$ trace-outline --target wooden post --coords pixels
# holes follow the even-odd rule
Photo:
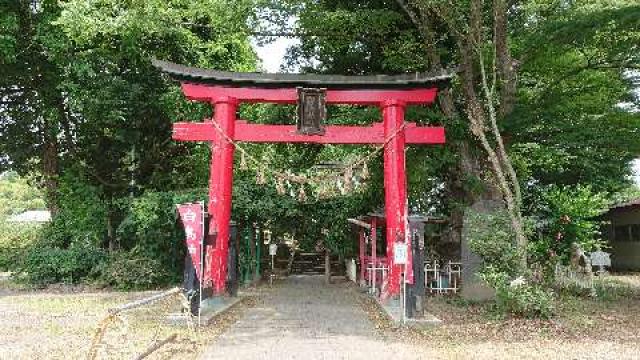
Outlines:
[[[329,284],[331,283],[331,269],[330,252],[327,248],[325,251],[325,273],[326,283]]]
[[[255,236],[254,240],[256,245],[256,255],[255,280],[257,281],[261,279],[261,262],[262,254],[263,240],[261,236],[261,230],[258,224],[254,224],[254,228]]]
[[[365,229],[361,228],[359,232],[359,247],[360,269],[360,284],[366,284],[365,274],[366,264],[366,254],[365,233]]]
[[[377,262],[377,220],[375,216],[372,216],[371,219],[371,259],[373,266],[372,275],[371,273],[372,279],[372,283],[374,288],[376,287],[377,275],[377,270],[375,270]]]

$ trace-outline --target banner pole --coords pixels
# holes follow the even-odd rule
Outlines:
[[[201,315],[202,307],[203,289],[204,267],[204,252],[205,248],[204,243],[205,234],[204,229],[204,224],[205,220],[204,215],[204,201],[199,202],[201,214],[201,225],[202,233],[201,231],[202,236],[199,240],[200,246],[200,276],[198,277],[199,283],[199,296],[198,319],[198,326],[201,326]]]
[[[406,310],[407,312],[406,305],[407,300],[406,297],[406,270],[407,268],[406,261],[404,265],[403,264],[404,270],[402,278],[401,276],[402,286],[401,306],[402,316],[402,322],[404,326],[406,323]]]

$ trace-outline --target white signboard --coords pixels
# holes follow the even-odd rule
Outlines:
[[[408,260],[408,249],[407,244],[403,243],[395,243],[394,246],[394,263],[397,264],[407,264]]]
[[[606,252],[600,251],[596,251],[590,254],[591,264],[594,266],[602,266],[611,267],[611,263],[610,254]]]
[[[273,243],[269,245],[269,255],[271,256],[275,256],[277,252],[277,244],[273,244]]]

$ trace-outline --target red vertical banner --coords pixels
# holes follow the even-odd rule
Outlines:
[[[199,281],[202,280],[201,274],[202,266],[202,248],[204,233],[204,207],[202,203],[189,203],[187,204],[181,204],[177,205],[179,215],[185,231],[185,243],[194,267]]]

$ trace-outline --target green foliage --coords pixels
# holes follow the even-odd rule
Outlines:
[[[640,115],[618,106],[621,102],[638,102],[631,96],[628,69],[638,69],[640,62],[636,49],[640,37],[639,10],[636,0],[583,0],[567,2],[560,0],[534,0],[514,6],[509,12],[510,34],[509,43],[517,64],[518,90],[515,112],[500,122],[500,127],[509,147],[510,154],[517,164],[518,175],[522,182],[531,186],[590,184],[598,191],[616,191],[628,185],[630,162],[640,151],[640,139],[637,135],[640,124]],[[304,37],[290,52],[291,62],[302,66],[305,71],[356,74],[410,72],[430,68],[425,46],[434,40],[419,38],[419,32],[396,2],[327,0],[319,1],[297,0],[293,11],[300,17],[299,26],[307,32],[323,36]],[[448,32],[438,19],[439,11],[432,11],[429,21],[433,26],[436,52],[445,67],[459,65],[458,51],[452,40],[460,34]],[[469,2],[453,3],[438,0],[404,2],[414,9],[443,6],[459,31],[463,32],[468,28]],[[446,119],[448,144],[469,138],[457,133],[454,121]],[[442,180],[444,171],[451,171],[451,167],[434,160],[432,166],[442,166],[438,180]],[[462,104],[464,96],[454,80],[454,96]],[[487,25],[491,27],[492,13],[485,11]],[[421,167],[419,171],[426,172],[432,170]],[[317,60],[309,64],[310,57]]]
[[[17,270],[19,279],[37,285],[44,285],[54,283],[77,283],[91,278],[94,268],[105,260],[106,254],[104,250],[91,246],[75,246],[64,249],[50,246],[43,244],[35,243],[26,253],[24,259],[20,262]]]
[[[479,274],[482,280],[495,290],[495,310],[501,314],[510,314],[514,316],[532,318],[550,318],[554,312],[554,300],[553,293],[542,284],[530,283],[527,277],[528,273],[527,269],[522,269],[519,262],[520,257],[514,244],[515,237],[507,215],[502,212],[486,213],[470,212],[467,216],[469,225],[468,236],[470,249],[482,258],[483,264]]]
[[[502,313],[509,313],[516,316],[530,318],[541,318],[546,319],[551,318],[554,314],[555,308],[553,291],[538,285],[532,285],[524,284],[519,286],[499,286],[496,290],[496,303],[498,310]]]
[[[0,5],[0,60],[0,94],[2,101],[0,116],[0,133],[3,139],[0,143],[0,172],[10,168],[24,175],[42,167],[43,147],[46,141],[58,135],[63,119],[60,112],[64,107],[60,92],[56,89],[60,84],[59,71],[46,59],[49,52],[43,44],[48,39],[55,39],[59,33],[50,23],[58,14],[57,2],[50,0],[39,1],[36,6],[31,1],[17,0],[1,0]]]
[[[0,265],[13,265],[10,269],[16,272],[21,280],[40,285],[58,282],[72,283],[83,282],[96,282],[122,289],[146,288],[177,281],[181,273],[184,256],[182,233],[176,220],[175,202],[194,201],[196,193],[154,193],[150,192],[138,198],[118,204],[126,213],[116,232],[118,246],[122,249],[108,254],[102,247],[105,233],[104,209],[98,206],[73,207],[68,211],[67,207],[61,208],[61,212],[54,222],[44,228],[42,234],[34,227],[11,233],[3,230],[3,245],[0,251]],[[63,203],[70,201],[78,204],[92,196],[88,189],[78,185],[73,192],[62,191]],[[77,220],[72,222],[74,211],[78,211]],[[97,220],[92,218],[96,210],[100,216]],[[14,251],[12,244],[21,248]]]
[[[640,63],[637,51],[633,51],[640,40],[640,9],[636,1],[620,0],[612,1],[594,0],[581,0],[569,2],[544,0],[527,2],[520,7],[521,14],[514,19],[514,34],[512,38],[515,57],[525,59],[519,69],[519,85],[518,104],[514,112],[505,123],[505,131],[512,135],[514,140],[511,150],[515,156],[523,159],[527,165],[528,183],[534,183],[538,186],[588,184],[598,191],[616,191],[628,185],[630,163],[640,151],[640,139],[637,135],[640,124],[640,113],[634,113],[618,106],[622,102],[634,101],[630,91],[630,81],[625,75],[627,69],[637,69]]]
[[[8,172],[0,175],[0,271],[15,271],[20,261],[29,247],[40,237],[43,230],[43,226],[38,224],[20,223],[10,223],[6,221],[7,217],[20,213],[27,210],[43,209],[45,206],[40,190],[30,184],[27,179],[19,176],[14,172]]]
[[[127,202],[126,214],[116,231],[118,242],[121,249],[129,251],[138,258],[147,257],[161,264],[165,272],[172,275],[172,280],[176,279],[181,272],[183,263],[184,247],[181,230],[178,223],[175,205],[177,203],[173,193],[163,193],[147,192],[142,196]]]
[[[553,291],[539,284],[531,284],[523,277],[512,278],[504,269],[491,265],[484,267],[480,275],[483,280],[495,290],[496,301],[495,303],[496,311],[501,314],[509,314],[520,317],[533,318],[549,318],[553,316],[555,308]]]
[[[101,248],[106,232],[104,208],[87,203],[87,207],[77,206],[68,211],[67,207],[62,207],[60,214],[52,224],[47,227],[41,238],[26,249],[24,259],[16,269],[23,280],[41,285],[56,282],[75,283],[81,281],[95,281],[122,289],[145,288],[176,281],[181,273],[184,256],[182,234],[176,219],[175,203],[193,199],[195,195],[186,193],[181,194],[149,192],[138,198],[127,201],[121,201],[118,205],[126,212],[124,218],[116,230],[116,244],[122,249],[109,254]],[[78,185],[71,193],[63,191],[63,203],[67,201],[78,204],[92,196],[88,189]],[[72,222],[74,211],[78,211],[77,220]],[[96,210],[100,216],[97,220],[90,215],[96,215]]]
[[[466,215],[468,220],[467,233],[470,249],[483,259],[484,268],[490,269],[492,273],[497,273],[502,274],[507,277],[514,277],[522,274],[525,269],[522,269],[519,263],[520,255],[518,253],[514,244],[515,240],[515,235],[510,224],[509,218],[505,212],[483,213],[468,210]]]
[[[0,219],[12,215],[20,213],[27,210],[44,209],[46,204],[43,199],[43,195],[39,189],[29,183],[27,179],[19,176],[14,172],[8,172],[0,176]]]
[[[82,114],[84,120],[80,126],[77,156],[84,162],[106,193],[121,197],[132,191],[150,190],[161,191],[193,181],[179,171],[187,167],[181,154],[189,153],[188,146],[170,141],[171,122],[177,119],[200,119],[203,114],[186,105],[173,83],[168,83],[150,63],[152,57],[200,66],[231,70],[252,70],[255,65],[255,58],[246,33],[246,26],[252,5],[252,1],[209,1],[205,2],[153,1],[123,3],[119,1],[106,1],[98,2],[79,0],[64,3],[60,14],[55,23],[66,36],[64,48],[54,53],[56,59],[69,75],[63,84],[74,110]],[[74,53],[73,61],[66,61],[69,52]],[[166,177],[171,172],[175,177]]]
[[[425,46],[412,34],[411,27],[402,14],[387,3],[379,1],[368,1],[363,3],[344,1],[301,1],[304,5],[301,12],[296,14],[299,18],[299,26],[312,33],[318,33],[326,36],[304,37],[302,43],[291,52],[289,65],[302,65],[305,70],[329,72],[338,70],[344,74],[364,74],[382,71],[388,73],[425,70],[425,62],[419,55]],[[308,62],[311,58],[318,59],[313,69]]]
[[[594,192],[591,187],[585,186],[575,187],[553,187],[544,192],[542,198],[541,221],[538,237],[532,239],[530,246],[530,252],[533,259],[538,263],[547,263],[552,264],[558,261],[567,263],[570,257],[571,246],[574,242],[579,244],[585,252],[590,252],[605,246],[600,237],[601,221],[596,218],[607,209],[608,200],[605,194]]]
[[[83,173],[70,170],[61,178],[58,197],[59,212],[50,224],[46,224],[43,235],[43,240],[50,246],[65,248],[74,244],[89,245],[98,247],[103,246],[106,238],[107,205],[102,199],[100,189],[86,181]]]
[[[171,122],[180,119],[200,119],[211,114],[211,109],[187,104],[176,84],[163,77],[151,64],[152,57],[200,66],[247,71],[255,69],[255,55],[250,45],[248,26],[254,19],[252,1],[153,1],[135,2],[78,0],[62,2],[45,0],[35,4],[28,1],[0,0],[0,97],[2,101],[0,108],[0,170],[9,167],[23,174],[42,170],[43,165],[56,161],[53,177],[59,186],[45,189],[49,195],[56,195],[60,211],[51,224],[46,227],[39,246],[43,249],[31,249],[30,258],[45,261],[54,252],[72,260],[76,248],[93,247],[104,249],[120,248],[134,257],[153,259],[161,264],[162,281],[174,280],[180,272],[183,251],[175,216],[173,195],[166,190],[205,186],[208,178],[207,167],[202,165],[210,154],[207,145],[185,145],[171,141]],[[25,269],[34,269],[34,281],[45,282],[70,278],[50,266],[36,269],[31,261]],[[53,146],[55,159],[42,157],[44,145]],[[127,262],[110,258],[104,261],[118,261],[116,268]],[[72,275],[74,281],[84,273],[84,269]],[[176,194],[176,202],[185,196]]]
[[[161,260],[151,257],[148,253],[142,254],[138,254],[135,252],[118,251],[108,255],[107,259],[93,268],[93,272],[97,277],[98,282],[121,290],[142,289],[149,289],[169,282],[174,279]]]
[[[24,255],[31,245],[35,243],[40,236],[42,230],[42,226],[28,224],[10,223],[0,220],[0,271],[15,271]]]
[[[8,13],[3,13],[0,17],[0,38],[0,57],[1,63],[10,62],[15,60],[17,51],[16,47],[17,43],[15,37],[11,35],[18,31],[19,27],[17,18],[14,14]]]
[[[189,64],[221,69],[250,70],[255,69],[255,56],[250,44],[247,27],[253,17],[254,1],[153,1],[135,2],[78,0],[62,2],[46,0],[34,5],[28,1],[1,0],[0,5],[0,27],[4,30],[0,39],[0,95],[3,100],[0,118],[0,133],[6,141],[0,142],[0,170],[10,167],[23,174],[40,169],[52,160],[43,158],[45,144],[53,146],[61,174],[68,168],[79,167],[89,176],[85,180],[89,185],[101,187],[105,201],[145,190],[168,190],[179,185],[192,185],[200,179],[192,177],[186,170],[199,159],[190,158],[192,146],[170,142],[172,120],[199,119],[206,113],[201,107],[188,105],[173,82],[168,81],[150,64],[153,57]]]

